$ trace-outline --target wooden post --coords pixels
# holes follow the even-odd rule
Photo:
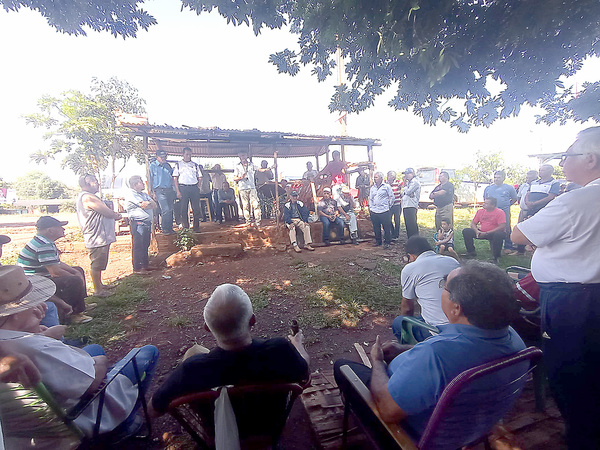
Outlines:
[[[373,149],[372,145],[368,145],[367,148],[368,158],[369,163],[373,163]],[[369,177],[372,184],[373,182],[373,176],[374,172],[373,168],[373,164],[370,164],[369,167]]]
[[[345,150],[345,145],[340,145],[341,160],[345,162],[346,161]]]
[[[274,158],[275,180],[275,198],[276,206],[275,204],[276,222],[276,229],[278,229],[279,225],[279,217],[280,213],[279,208],[279,194],[278,187],[279,189],[278,170],[277,157],[278,153],[276,150],[274,153]]]
[[[318,154],[315,155],[316,163],[316,169],[318,173],[320,171],[319,160]]]

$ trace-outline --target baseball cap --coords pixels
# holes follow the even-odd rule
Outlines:
[[[160,156],[162,157],[167,156],[167,152],[164,150],[157,150],[156,152],[156,156]]]
[[[414,174],[415,172],[413,168],[408,168],[402,173],[405,174]]]
[[[294,190],[290,192],[290,196],[298,196],[298,192],[295,190]]]
[[[53,217],[49,216],[41,216],[36,223],[36,228],[41,229],[52,228],[50,227],[64,226],[69,222],[67,221],[60,221],[57,219]]]
[[[8,236],[4,235],[0,235],[0,245],[2,245],[11,242],[11,238]]]
[[[349,193],[351,192],[349,187],[345,185],[341,188],[341,192],[344,193]]]
[[[326,186],[323,190],[323,192],[327,192],[331,193],[331,188],[327,187]]]

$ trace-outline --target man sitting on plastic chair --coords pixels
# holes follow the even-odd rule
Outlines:
[[[157,347],[148,345],[141,348],[135,359],[141,380],[140,386],[136,385],[137,381],[131,361],[123,369],[118,362],[112,369],[102,349],[99,345],[91,345],[80,349],[66,345],[59,340],[43,334],[48,332],[40,323],[46,311],[45,301],[54,294],[56,288],[53,282],[41,276],[26,276],[22,268],[15,266],[1,266],[0,271],[0,341],[8,351],[25,355],[30,359],[40,372],[43,383],[61,407],[68,409],[76,405],[81,399],[94,394],[101,388],[105,379],[113,374],[113,370],[123,370],[106,388],[99,434],[114,432],[122,438],[138,431],[142,424],[137,415],[140,404],[138,392],[145,392],[145,387],[149,385],[158,357]],[[97,399],[74,420],[75,425],[88,437],[93,435],[98,405]]]
[[[430,329],[439,325],[447,324],[448,320],[442,309],[441,302],[442,288],[440,281],[454,269],[460,266],[454,258],[436,254],[425,237],[417,236],[411,236],[404,245],[409,258],[409,264],[404,267],[401,273],[402,294],[401,315],[395,318],[392,325],[392,329],[399,342],[405,344],[414,344],[431,336]],[[414,317],[415,305],[415,300],[420,304],[422,316]],[[420,321],[424,326],[419,326]]]
[[[171,401],[183,395],[194,393],[225,385],[255,384],[272,382],[293,383],[301,383],[307,381],[309,377],[308,362],[309,358],[303,345],[303,336],[301,331],[288,338],[254,339],[251,334],[251,329],[256,322],[251,302],[247,294],[238,286],[231,284],[224,284],[217,287],[209,299],[204,310],[205,328],[212,333],[217,342],[217,347],[206,353],[201,352],[184,360],[159,388],[153,397],[150,405],[153,415],[160,415],[165,413]]]
[[[348,364],[369,389],[384,422],[395,423],[402,422],[402,426],[416,439],[421,435],[440,396],[447,384],[463,371],[505,356],[511,355],[525,348],[523,341],[508,324],[518,314],[519,306],[513,296],[513,287],[509,278],[500,268],[488,263],[472,261],[450,273],[443,288],[442,307],[449,321],[449,325],[439,325],[440,334],[431,337],[402,353],[397,342],[381,344],[378,336],[371,352],[372,370],[361,364],[345,360],[337,360],[334,366],[334,375],[342,393],[364,425],[374,423],[373,414],[341,374],[340,368]],[[492,387],[513,376],[515,371],[524,374],[530,366],[526,361],[506,370],[489,375],[486,380]]]

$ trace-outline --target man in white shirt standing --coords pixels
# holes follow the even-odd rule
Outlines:
[[[250,214],[250,204],[252,207],[256,226],[260,227],[261,218],[262,218],[255,182],[255,177],[256,167],[248,158],[248,153],[241,153],[239,156],[241,162],[236,165],[234,173],[234,181],[238,183],[239,194],[241,199],[243,212],[246,224],[247,225],[251,225]]]
[[[383,172],[376,172],[373,177],[374,183],[369,192],[369,211],[375,236],[375,246],[382,246],[382,236],[381,229],[383,226],[384,234],[383,240],[385,249],[389,248],[392,237],[392,218],[391,207],[394,205],[395,197],[391,186],[383,181]]]
[[[454,258],[437,254],[433,250],[427,239],[420,236],[413,236],[406,241],[405,249],[409,257],[409,264],[404,267],[401,273],[402,296],[401,315],[395,318],[392,325],[393,334],[401,341],[402,322],[406,316],[414,317],[415,305],[415,300],[420,304],[422,317],[416,317],[431,325],[435,326],[448,324],[448,319],[442,310],[441,299],[443,287],[441,281],[453,270],[461,266]],[[413,335],[419,342],[432,335],[426,329],[414,327]]]
[[[600,350],[600,240],[598,233],[600,226],[600,127],[591,127],[579,133],[576,140],[562,156],[560,164],[567,179],[584,187],[563,194],[554,199],[532,217],[514,227],[512,240],[519,244],[531,244],[537,247],[532,260],[532,275],[539,284],[544,342],[544,359],[552,392],[566,424],[568,447],[572,449],[600,449]]]
[[[183,160],[176,163],[173,172],[173,179],[177,197],[180,201],[182,224],[184,228],[189,228],[189,208],[188,203],[190,203],[193,213],[193,232],[199,232],[200,210],[200,192],[198,184],[202,181],[202,176],[198,164],[191,160],[192,151],[189,147],[183,148]]]
[[[405,186],[403,191],[402,204],[403,215],[408,239],[409,238],[420,233],[417,222],[417,212],[419,205],[421,187],[419,182],[416,177],[415,170],[408,167],[404,173],[405,177]]]

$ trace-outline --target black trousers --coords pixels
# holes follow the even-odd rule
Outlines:
[[[568,448],[574,450],[600,449],[600,383],[598,376],[600,368],[600,283],[591,284],[569,283],[540,283],[540,298],[542,317],[542,329],[550,338],[543,341],[544,361],[552,393],[566,424]]]
[[[419,235],[419,230],[417,222],[417,208],[412,207],[408,207],[403,209],[403,214],[407,235],[408,239],[409,238],[414,235]]]
[[[394,204],[390,209],[391,215],[392,220],[393,218],[392,227],[392,239],[397,239],[399,238],[400,226],[401,218],[400,220],[401,205],[399,204]]]
[[[392,225],[391,218],[392,214],[390,210],[382,213],[377,213],[370,211],[370,217],[373,225],[373,229],[375,236],[376,243],[381,244],[382,242],[382,236],[381,229],[383,226],[384,234],[383,240],[385,244],[390,244],[392,235]]]
[[[181,222],[184,228],[189,228],[189,209],[188,204],[191,204],[193,215],[193,227],[194,231],[198,231],[199,227],[200,215],[201,210],[200,207],[200,192],[197,185],[186,185],[180,184],[179,189],[181,193],[180,203],[181,213]]]
[[[490,247],[492,254],[494,258],[498,258],[501,256],[502,244],[505,237],[505,233],[501,231],[489,234],[484,238],[490,242]],[[476,237],[476,232],[471,228],[466,228],[462,230],[462,232],[467,252],[468,253],[475,253],[474,240]]]
[[[71,306],[73,310],[73,314],[77,314],[85,311],[86,307],[84,299],[87,295],[87,291],[85,279],[84,270],[80,267],[73,266],[72,268],[81,273],[82,277],[75,275],[69,275],[50,278],[56,286],[56,296],[64,301]]]

